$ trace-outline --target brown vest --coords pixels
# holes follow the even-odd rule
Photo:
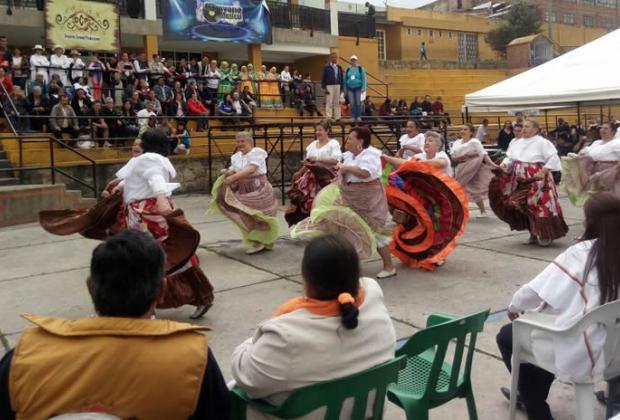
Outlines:
[[[69,413],[93,411],[105,412],[126,419],[168,420],[189,418],[196,408],[206,367],[208,349],[206,336],[200,332],[209,328],[163,320],[93,317],[73,321],[32,315],[21,315],[38,327],[25,329],[15,349],[10,369],[9,388],[12,408],[17,414],[17,419],[47,419],[54,415]]]

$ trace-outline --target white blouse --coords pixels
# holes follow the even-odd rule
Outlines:
[[[526,163],[545,163],[544,167],[552,171],[561,171],[561,162],[555,147],[550,141],[538,135],[531,138],[525,138],[513,139],[510,143],[507,152],[507,156],[501,164],[505,166],[510,167],[514,161],[518,161]]]
[[[406,134],[402,135],[399,140],[400,147],[407,146],[416,146],[423,150],[424,149],[425,137],[423,133],[420,133],[414,137],[410,137]],[[405,150],[403,153],[403,158],[408,159],[414,156],[416,153],[410,150]]]
[[[266,160],[268,156],[266,151],[255,146],[252,150],[245,154],[239,151],[232,155],[231,160],[231,169],[236,172],[240,172],[246,167],[251,164],[257,166],[258,168],[254,175],[265,175],[267,172]]]
[[[438,151],[432,159],[439,159],[444,160],[448,163],[446,167],[440,169],[449,176],[452,176],[452,172],[451,161],[449,157],[445,152],[441,151]],[[423,160],[429,160],[427,157],[425,152],[424,152],[417,154],[414,156],[416,159]]]
[[[368,171],[371,175],[367,178],[360,178],[352,174],[345,174],[345,182],[356,183],[369,182],[380,178],[382,172],[381,157],[381,151],[371,146],[363,150],[356,156],[350,152],[346,152],[342,155],[343,159],[343,166],[354,166]]]
[[[58,74],[63,85],[67,85],[67,77],[68,69],[71,63],[68,57],[63,54],[59,56],[55,54],[50,56],[50,67],[54,67],[50,69],[50,79],[54,74]]]
[[[162,193],[168,196],[172,195],[172,191],[180,187],[180,183],[171,183],[170,180],[176,177],[176,172],[169,159],[156,153],[149,152],[133,158],[116,173],[116,177],[122,180],[124,201],[127,204],[137,201],[153,198]]]
[[[31,76],[31,80],[35,80],[38,73],[44,74],[44,80],[47,82],[49,79],[49,77],[47,69],[41,67],[49,67],[49,62],[46,56],[34,54],[30,58]]]
[[[546,313],[546,317],[539,319],[552,323],[558,328],[566,328],[578,321],[587,313],[597,308],[600,304],[600,291],[596,267],[584,278],[586,263],[594,242],[591,240],[578,243],[568,248],[531,281],[516,292],[508,309],[515,313],[530,310]],[[605,368],[603,346],[606,335],[604,328],[593,324],[584,335],[554,339],[552,343],[541,334],[536,336],[532,335],[532,352],[539,362],[556,364],[559,379],[581,382],[599,381]],[[551,343],[553,360],[549,360],[549,352],[545,351]]]
[[[479,140],[475,138],[473,138],[466,142],[461,139],[456,140],[453,144],[451,150],[452,157],[459,158],[469,155],[474,155],[479,156],[488,154]]]
[[[322,158],[331,158],[340,161],[342,154],[340,145],[338,141],[334,139],[330,139],[327,144],[321,147],[318,147],[319,144],[318,139],[309,144],[306,149],[306,158],[313,157],[317,159]]]
[[[598,140],[594,141],[591,145],[585,148],[582,152],[584,154],[591,157],[595,161],[620,161],[620,139],[615,138],[605,143],[603,140]]]

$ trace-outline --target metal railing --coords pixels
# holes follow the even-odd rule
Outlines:
[[[376,34],[376,22],[374,16],[369,16],[366,14],[362,14],[339,12],[338,15],[338,31],[340,36],[346,36],[360,38],[375,38]]]
[[[273,26],[276,27],[291,29],[299,29],[331,33],[331,19],[329,10],[280,2],[271,0],[267,0]]]

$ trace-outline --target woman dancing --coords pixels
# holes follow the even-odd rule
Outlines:
[[[600,140],[596,140],[589,146],[581,150],[578,155],[571,153],[567,156],[562,158],[562,167],[564,175],[563,185],[572,204],[576,206],[582,207],[589,197],[596,192],[605,191],[620,195],[620,138],[616,138],[617,128],[611,123],[603,123],[600,128]]]
[[[455,170],[455,178],[464,188],[467,193],[469,200],[475,202],[479,209],[480,213],[476,218],[486,218],[487,215],[484,204],[484,199],[488,194],[488,188],[490,181],[493,177],[492,168],[500,168],[490,158],[479,140],[473,137],[474,131],[474,125],[467,123],[461,129],[461,138],[455,141],[452,147],[451,154],[452,160],[457,163]]]
[[[446,258],[456,248],[456,241],[464,232],[469,217],[467,196],[461,185],[449,175],[450,165],[449,157],[442,151],[443,143],[441,135],[429,130],[425,135],[424,151],[407,160],[384,155],[386,191],[388,201],[394,220],[398,225],[393,231],[390,249],[393,254],[409,267],[431,271],[444,263]],[[398,167],[396,171],[392,172],[392,166]]]
[[[315,199],[310,216],[297,224],[291,231],[291,237],[296,238],[312,237],[325,233],[342,235],[354,245],[361,259],[366,259],[371,256],[375,248],[381,257],[384,268],[375,276],[380,279],[396,276],[396,270],[391,260],[389,245],[391,232],[386,226],[390,218],[384,189],[380,181],[381,171],[381,151],[369,145],[371,141],[370,131],[364,127],[355,127],[350,130],[346,144],[347,152],[343,154],[343,162],[339,170],[339,179],[321,190]]]
[[[80,233],[85,237],[102,240],[120,230],[127,229],[135,229],[144,231],[152,235],[163,247],[167,256],[165,296],[158,308],[174,308],[189,304],[197,307],[190,318],[195,319],[202,317],[212,305],[214,300],[213,287],[199,266],[199,261],[195,253],[200,240],[200,235],[190,224],[171,198],[172,191],[181,185],[170,182],[177,174],[167,156],[169,152],[168,139],[160,130],[148,130],[144,134],[136,152],[143,151],[132,159],[116,173],[118,182],[109,186],[110,194],[94,207],[85,211],[46,211],[40,213],[40,222],[43,228],[51,233],[62,235]]]
[[[237,152],[231,156],[231,165],[216,181],[212,190],[212,200],[210,206],[210,211],[219,211],[239,228],[244,241],[252,246],[245,252],[249,255],[272,249],[279,234],[279,223],[275,217],[277,210],[277,205],[272,186],[266,178],[267,168],[266,164],[267,152],[261,148],[255,147],[251,134],[247,132],[239,132],[236,136]]]
[[[551,142],[539,135],[539,124],[534,120],[528,120],[524,123],[522,138],[515,138],[510,144],[507,155],[489,186],[489,201],[494,212],[500,219],[509,224],[512,230],[529,230],[530,234],[528,245],[537,243],[541,246],[547,246],[555,239],[565,236],[569,229],[564,221],[556,187],[551,171],[560,171],[561,165],[557,151]]]
[[[331,182],[337,176],[337,167],[342,155],[339,141],[329,138],[330,123],[326,119],[317,124],[315,131],[316,140],[309,144],[306,150],[306,157],[300,170],[293,175],[293,184],[287,195],[291,203],[285,214],[285,218],[290,227],[309,216],[314,199],[320,190]]]

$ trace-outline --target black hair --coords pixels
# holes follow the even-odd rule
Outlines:
[[[166,136],[161,130],[153,129],[148,129],[141,135],[142,143],[145,154],[150,152],[159,154],[165,157],[167,157],[169,153],[169,147],[168,140]]]
[[[117,234],[96,247],[92,254],[89,283],[89,289],[97,313],[102,316],[117,317],[141,317],[147,313],[157,298],[165,275],[164,268],[165,256],[162,248],[149,234],[139,231],[130,229]]]
[[[369,147],[371,142],[371,134],[367,127],[358,126],[356,127],[351,128],[350,133],[353,132],[356,134],[357,138],[361,140],[363,144],[363,148],[365,149]]]
[[[608,192],[602,192],[592,196],[586,203],[584,207],[586,228],[582,239],[587,240],[596,239],[589,253],[584,274],[584,280],[594,268],[597,272],[600,294],[600,305],[618,299],[620,284],[620,258],[618,258],[618,249],[620,249],[620,197]]]
[[[336,300],[341,293],[348,293],[355,298],[358,293],[360,268],[359,257],[354,247],[346,239],[333,235],[326,235],[314,239],[306,246],[302,261],[302,274],[312,293],[312,297],[319,300]],[[345,328],[352,329],[357,328],[359,311],[357,307],[350,303],[340,304],[341,321]]]

